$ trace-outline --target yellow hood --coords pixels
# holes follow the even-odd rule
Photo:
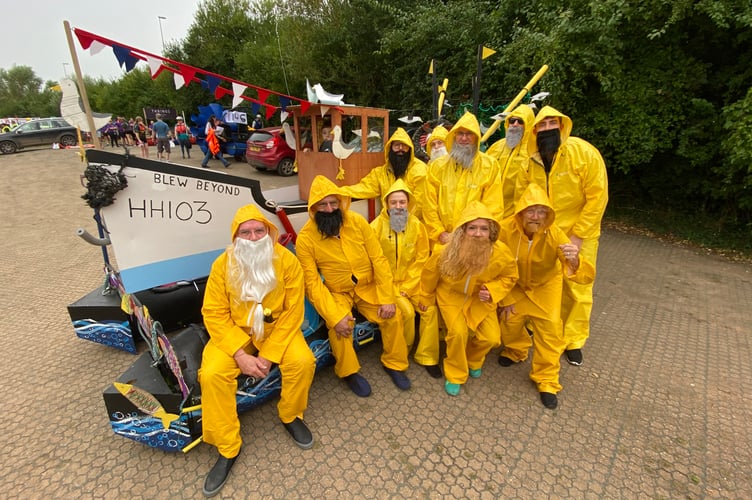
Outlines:
[[[460,227],[467,223],[480,218],[486,219],[490,221],[491,225],[496,227],[496,230],[491,232],[498,235],[499,224],[495,219],[492,212],[484,204],[479,201],[471,201],[462,212],[458,221],[455,227]]]
[[[453,146],[455,136],[458,129],[463,128],[468,130],[476,136],[475,144],[479,145],[481,136],[479,123],[476,117],[471,112],[466,112],[457,122],[447,134],[446,143],[447,151],[450,152]]]
[[[519,104],[505,119],[504,126],[506,131],[508,129],[510,118],[515,117],[522,119],[525,126],[523,136],[521,143],[526,143],[533,132],[536,116],[532,109],[526,104]]]
[[[522,228],[522,213],[529,207],[536,205],[542,205],[548,208],[549,214],[542,229],[547,229],[554,224],[555,218],[555,213],[552,205],[544,189],[537,184],[531,182],[525,190],[519,200],[515,205],[516,209],[515,218],[520,228]]]
[[[327,196],[334,195],[340,200],[340,208],[344,214],[349,209],[351,202],[350,197],[343,194],[339,187],[326,177],[322,175],[317,175],[312,182],[308,199],[308,212],[311,219],[314,218],[315,211],[314,206]]]
[[[387,199],[391,193],[398,191],[403,191],[407,194],[408,198],[408,212],[412,214],[415,206],[415,203],[413,195],[411,191],[405,182],[401,179],[397,179],[392,185],[389,189],[384,195],[381,200],[382,204],[382,209],[381,213],[388,216],[387,212],[388,208]]]
[[[268,220],[264,216],[257,206],[253,204],[248,204],[238,209],[233,219],[231,226],[231,241],[234,241],[238,228],[244,222],[251,220],[255,220],[263,223],[267,228],[269,235],[273,242],[277,242],[279,234],[277,227]]]
[[[426,143],[426,151],[430,158],[432,152],[431,141],[438,139],[442,140],[446,144],[449,131],[442,125],[438,125],[433,129],[431,133],[428,137]]]
[[[558,117],[560,122],[561,140],[561,144],[565,144],[570,135],[572,128],[572,120],[567,116],[550,106],[543,107],[535,117],[534,125],[536,125],[546,118],[553,117]],[[538,150],[535,131],[528,136],[528,151],[533,152]]]
[[[391,151],[391,144],[396,141],[404,143],[410,147],[410,162],[414,161],[414,150],[413,143],[410,137],[406,131],[402,127],[398,127],[392,135],[387,141],[384,151],[385,157],[385,162],[388,163],[389,161],[389,151]]]

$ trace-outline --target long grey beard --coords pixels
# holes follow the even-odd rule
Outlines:
[[[478,150],[475,145],[460,145],[455,143],[449,153],[452,159],[466,169],[470,169],[473,165],[473,161]]]
[[[401,208],[392,208],[388,210],[390,225],[390,230],[397,232],[403,232],[406,227],[408,217],[408,213],[407,209]]]
[[[268,234],[257,241],[253,241],[237,238],[229,250],[228,269],[228,283],[236,292],[242,302],[252,302],[256,304],[246,321],[247,326],[251,326],[256,340],[262,340],[264,332],[264,318],[262,301],[266,295],[276,287],[277,282],[274,267],[274,243]]]
[[[525,130],[521,127],[511,127],[507,129],[506,136],[506,147],[510,149],[514,149],[521,141]]]

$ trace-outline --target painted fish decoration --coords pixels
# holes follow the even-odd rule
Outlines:
[[[152,394],[131,384],[115,382],[113,384],[118,391],[141,411],[149,415],[161,419],[164,429],[169,429],[171,422],[180,419],[179,415],[167,413],[164,408]]]

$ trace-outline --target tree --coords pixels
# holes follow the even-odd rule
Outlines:
[[[0,69],[0,116],[15,117],[28,117],[57,116],[59,113],[60,95],[50,88],[56,84],[52,82],[43,83],[29,66],[14,66],[9,69]]]

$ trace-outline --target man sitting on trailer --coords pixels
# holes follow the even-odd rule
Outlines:
[[[281,375],[281,394],[278,406],[279,417],[297,445],[305,449],[311,448],[315,440],[303,420],[303,413],[307,407],[308,395],[315,371],[315,359],[300,329],[304,319],[304,281],[301,265],[292,253],[277,242],[278,230],[261,213],[255,205],[246,205],[238,210],[231,224],[232,243],[213,263],[206,288],[202,312],[210,338],[203,352],[201,367],[198,373],[202,394],[203,440],[219,449],[219,459],[206,477],[202,492],[207,496],[214,496],[222,488],[240,452],[242,442],[236,404],[237,378],[241,373],[259,379],[266,377],[274,364],[278,364]]]

